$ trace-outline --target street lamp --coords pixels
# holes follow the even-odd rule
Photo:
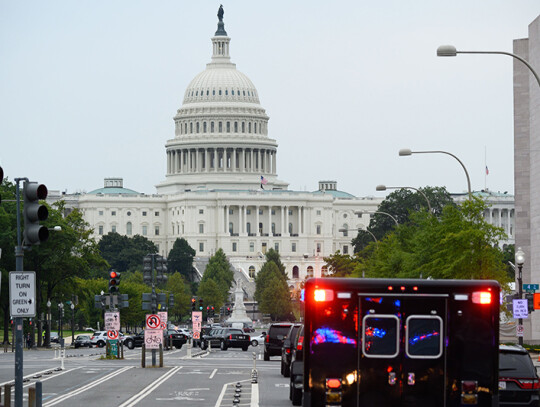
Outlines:
[[[515,54],[507,52],[501,51],[458,51],[455,46],[451,45],[440,45],[437,50],[437,56],[444,57],[453,57],[458,55],[456,54],[498,54],[510,56],[520,61],[527,66],[532,73],[535,77],[540,86],[540,78],[532,67],[526,60]]]
[[[72,345],[74,345],[74,310],[75,306],[72,301],[70,305],[70,306],[72,313],[71,323],[72,339]]]
[[[422,190],[414,187],[407,186],[397,187],[395,186],[377,185],[376,188],[377,191],[385,191],[388,189],[412,189],[416,191],[422,195],[426,201],[428,207],[429,213],[432,213],[432,209],[428,198]]]
[[[364,229],[359,228],[349,229],[345,228],[341,228],[337,231],[341,232],[354,231],[358,231],[362,230],[367,232],[373,237],[374,241],[378,244],[378,241],[374,234],[366,228]]]
[[[46,347],[50,347],[50,334],[52,326],[51,307],[51,302],[49,298],[46,304],[48,310],[47,314],[48,318],[47,324],[47,328],[45,332],[45,345]]]
[[[64,304],[62,302],[58,304],[59,312],[59,339],[61,347],[63,348],[64,341],[63,340],[63,334],[62,321]]]
[[[467,178],[468,190],[469,199],[472,199],[471,184],[469,175],[467,170],[465,166],[461,160],[458,157],[451,153],[444,151],[411,151],[411,149],[400,149],[399,152],[399,156],[409,156],[413,154],[437,153],[440,153],[449,155],[456,159],[461,165],[465,172],[466,178]]]
[[[522,268],[525,261],[525,254],[522,250],[520,246],[515,254],[515,261],[518,268],[518,291],[519,299],[522,299]],[[519,345],[523,345],[523,336],[518,336]],[[518,326],[522,327],[522,318],[518,318]]]
[[[354,212],[355,214],[360,215],[365,213],[368,214],[382,214],[390,217],[395,222],[396,226],[399,226],[397,219],[392,215],[386,212],[380,211],[357,211],[359,212]]]

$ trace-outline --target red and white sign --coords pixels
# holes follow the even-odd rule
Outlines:
[[[193,339],[200,339],[200,332],[196,331],[194,331],[193,334]]]
[[[146,349],[159,349],[163,341],[163,331],[160,329],[145,329],[144,334],[145,345]]]
[[[151,314],[147,314],[146,317],[146,329],[150,329],[151,330],[156,329],[160,329],[161,324],[161,320],[159,316],[160,315]]]
[[[119,336],[119,332],[116,330],[108,330],[107,332],[107,336],[109,340],[117,340]]]
[[[164,312],[159,312],[157,313],[160,318],[161,322],[161,327],[159,328],[164,330],[168,328],[167,327],[168,315],[166,311],[162,311]]]

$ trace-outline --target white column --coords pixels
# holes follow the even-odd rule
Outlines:
[[[272,174],[277,174],[276,165],[276,151],[273,151],[272,155],[272,159],[273,163],[272,166]]]
[[[287,206],[285,206],[285,231],[284,229],[285,236],[290,236],[289,231],[289,207]]]
[[[280,230],[281,228],[280,232],[282,236],[285,236],[284,221],[284,206],[281,206],[281,209]]]
[[[229,206],[225,205],[225,233],[228,234],[229,234]]]
[[[300,236],[302,235],[301,230],[302,232],[302,207],[300,206],[298,206],[298,235]]]
[[[254,150],[252,149],[251,148],[250,153],[249,171],[249,172],[253,172],[254,170]]]
[[[272,232],[272,208],[269,204],[268,209],[268,236],[274,236]]]
[[[261,172],[261,151],[262,150],[258,149],[257,158],[257,166],[256,170],[257,172]]]
[[[240,169],[241,172],[245,172],[246,164],[245,160],[246,160],[245,148],[242,148],[241,151],[241,157],[242,155]]]
[[[246,227],[247,221],[247,205],[243,205],[245,206],[242,206],[243,218],[243,225],[242,223],[243,233],[246,234],[247,232],[247,225]]]
[[[232,151],[232,172],[236,172],[237,161],[236,158],[236,148],[233,148]]]
[[[189,173],[191,172],[192,164],[191,153],[191,149],[187,149],[187,172]]]
[[[256,236],[260,236],[259,225],[259,207],[258,205],[255,207],[256,211],[256,226],[255,224],[256,230]]]
[[[205,172],[208,172],[209,168],[208,155],[208,148],[205,148],[204,151],[204,158]]]

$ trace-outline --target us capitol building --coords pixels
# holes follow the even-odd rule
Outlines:
[[[165,180],[158,184],[156,194],[148,195],[124,188],[122,178],[106,178],[103,188],[81,194],[63,194],[50,192],[49,201],[64,199],[68,208],[78,208],[92,228],[96,239],[112,231],[127,236],[142,235],[157,244],[160,254],[167,256],[177,238],[185,238],[196,251],[195,266],[200,275],[210,257],[221,247],[226,253],[238,276],[249,283],[265,261],[264,253],[271,247],[279,252],[293,289],[307,276],[319,276],[324,270],[324,257],[337,251],[352,254],[351,240],[357,233],[353,230],[369,225],[369,214],[356,212],[375,211],[381,198],[359,198],[338,190],[336,181],[320,181],[317,192],[288,191],[288,183],[277,178],[277,142],[268,135],[268,115],[260,103],[257,90],[249,78],[238,70],[230,58],[230,38],[225,31],[222,13],[219,17],[218,28],[212,40],[212,57],[205,70],[195,76],[185,91],[183,103],[174,118],[176,135],[165,143],[167,166]],[[339,229],[354,229],[349,232]]]

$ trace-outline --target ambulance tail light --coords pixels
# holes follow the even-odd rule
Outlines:
[[[326,378],[326,401],[327,405],[337,406],[341,406],[343,396],[342,391],[342,380],[338,378]]]
[[[471,380],[463,380],[461,383],[461,405],[478,405],[478,382]]]
[[[488,291],[479,291],[477,292],[473,292],[472,295],[472,302],[478,304],[491,304],[492,302],[492,293]]]
[[[333,301],[334,297],[334,293],[333,290],[327,289],[315,289],[314,292],[314,298],[315,302],[324,302]]]

